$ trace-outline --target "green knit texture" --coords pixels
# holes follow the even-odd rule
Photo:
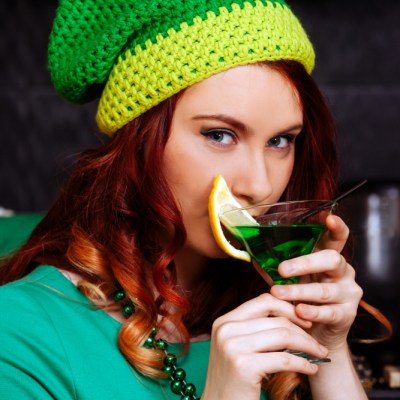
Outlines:
[[[145,25],[143,29],[138,32],[127,45],[124,50],[129,48],[133,51],[137,44],[143,48],[146,41],[149,40],[153,43],[156,43],[156,37],[159,33],[164,37],[168,37],[168,30],[172,28],[177,32],[179,31],[183,22],[186,22],[189,26],[193,24],[193,19],[198,16],[203,20],[208,20],[207,12],[212,11],[217,17],[220,13],[220,8],[224,6],[230,13],[232,10],[232,4],[235,4],[242,8],[244,7],[244,3],[248,3],[255,7],[256,3],[254,0],[237,0],[233,2],[230,0],[211,0],[201,2],[197,0],[189,0],[182,3],[177,2],[173,3],[168,1],[161,4],[157,4],[157,7],[153,10],[152,15],[158,17],[151,21],[152,25]],[[289,7],[283,0],[259,0],[266,6],[271,5],[275,8],[277,5]],[[120,53],[124,54],[125,50]]]
[[[155,42],[157,35],[167,36],[169,28],[179,32],[180,26],[184,21],[190,26],[196,16],[204,20],[207,20],[207,12],[211,11],[218,16],[221,6],[231,11],[233,3],[242,8],[246,2],[255,5],[255,0],[164,0],[159,2],[154,0],[60,0],[50,38],[48,52],[48,66],[54,86],[61,95],[72,102],[83,103],[99,97],[112,68],[119,55],[123,55],[129,48],[132,52],[138,44],[144,49],[146,41]],[[288,7],[284,0],[259,0],[266,5],[276,7]]]

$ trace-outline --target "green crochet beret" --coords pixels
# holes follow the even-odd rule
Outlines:
[[[301,24],[284,1],[280,0],[88,0],[60,0],[49,42],[48,64],[52,80],[57,91],[71,102],[83,103],[101,96],[96,117],[100,130],[110,135],[141,114],[181,90],[214,74],[236,66],[267,60],[291,59],[301,62],[308,72],[312,71],[315,57],[313,48]]]

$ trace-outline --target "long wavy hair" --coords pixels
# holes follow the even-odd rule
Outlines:
[[[182,342],[188,346],[190,335],[210,333],[213,320],[246,301],[265,291],[265,284],[248,264],[234,259],[210,260],[194,290],[186,295],[176,284],[174,255],[184,245],[186,236],[180,212],[166,181],[162,167],[163,154],[169,135],[174,109],[181,92],[148,111],[125,126],[110,140],[96,148],[82,153],[67,183],[53,206],[35,229],[26,243],[11,257],[4,262],[0,272],[0,284],[22,278],[40,264],[48,264],[79,273],[83,278],[79,286],[90,298],[109,300],[117,288],[121,286],[135,305],[135,312],[123,325],[119,333],[119,346],[128,361],[141,373],[154,377],[166,377],[161,371],[163,351],[143,347],[144,342],[151,332],[153,326],[172,322],[181,334]],[[304,129],[295,142],[295,165],[290,181],[281,200],[310,199],[329,199],[335,194],[338,174],[335,129],[332,116],[321,92],[301,64],[292,61],[261,62],[283,75],[298,93],[304,116]],[[270,391],[274,399],[299,398],[299,385],[303,379],[297,373],[279,373],[266,380],[264,387]],[[168,243],[160,243],[159,232],[172,232]],[[244,281],[248,282],[245,289],[240,284]],[[157,323],[159,314],[163,318]]]

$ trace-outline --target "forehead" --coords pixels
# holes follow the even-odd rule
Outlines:
[[[183,117],[188,117],[197,113],[208,114],[222,114],[233,115],[237,118],[249,122],[253,120],[262,123],[272,122],[272,118],[276,123],[287,123],[286,119],[291,119],[295,123],[302,122],[303,115],[298,93],[295,87],[282,73],[261,64],[236,67],[212,76],[186,89],[177,103],[176,114]]]

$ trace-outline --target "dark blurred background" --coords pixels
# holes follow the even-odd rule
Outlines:
[[[353,345],[354,352],[366,357],[366,364],[370,363],[375,377],[379,379],[386,364],[400,364],[399,345],[400,271],[399,229],[400,218],[400,0],[354,0],[350,2],[319,0],[291,0],[290,4],[303,23],[315,47],[317,55],[316,67],[313,74],[331,104],[338,126],[340,156],[342,161],[341,184],[344,188],[359,180],[368,179],[368,186],[342,204],[342,210],[354,234],[349,254],[358,271],[359,281],[364,288],[366,300],[381,309],[392,320],[396,335],[386,343],[374,345]],[[103,135],[97,133],[94,118],[96,103],[78,106],[67,103],[53,91],[46,68],[47,41],[57,2],[53,0],[0,0],[0,206],[20,213],[45,211],[51,204],[77,154],[82,150],[100,143]],[[361,314],[355,336],[374,336],[386,333],[377,322]]]

